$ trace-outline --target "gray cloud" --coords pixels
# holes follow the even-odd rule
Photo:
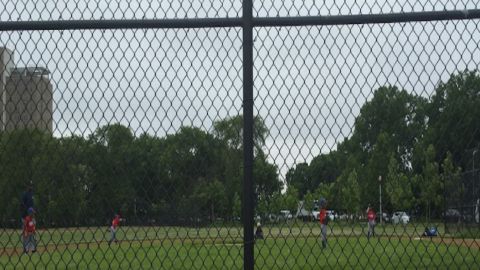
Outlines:
[[[427,97],[431,95],[436,84],[447,79],[451,73],[466,69],[479,69],[479,62],[475,55],[480,55],[479,20],[463,21],[316,27],[255,28],[255,113],[263,117],[271,132],[266,145],[269,159],[279,167],[282,177],[294,163],[309,161],[315,156],[335,149],[336,145],[351,134],[355,119],[364,103],[372,97],[373,90],[387,84],[396,85],[410,92]],[[52,72],[51,79],[54,86],[54,136],[88,135],[98,127],[116,121],[128,126],[138,135],[145,132],[159,136],[175,133],[181,125],[192,125],[211,131],[213,121],[242,113],[242,58],[241,29],[229,29],[171,30],[37,31],[0,33],[0,43],[15,51],[16,65],[21,66],[45,66]],[[144,2],[131,3],[124,1],[113,2],[107,5],[107,1],[82,2],[75,6],[68,1],[60,2],[28,3],[23,12],[14,1],[4,1],[6,9],[0,15],[0,20],[121,18],[158,18],[193,17],[198,9],[204,8],[199,17],[239,16],[241,1],[219,2],[187,1],[161,2],[149,5]],[[328,10],[333,14],[363,13],[399,11],[437,10],[448,8],[475,8],[477,4],[471,1],[436,1],[433,5],[420,6],[417,1],[404,0],[389,6],[378,0],[374,6],[371,1],[344,1],[349,8],[335,8],[332,0],[313,5],[313,1],[255,1],[255,12],[260,16],[328,15]]]

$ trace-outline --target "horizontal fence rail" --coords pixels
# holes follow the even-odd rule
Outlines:
[[[0,22],[0,31],[59,30],[86,29],[128,29],[151,28],[161,29],[182,28],[205,28],[228,27],[243,27],[243,20],[240,18],[200,18],[198,19],[156,19],[114,20],[71,20],[49,21],[6,21]],[[433,21],[452,20],[463,20],[480,19],[480,9],[474,9],[470,10],[450,11],[436,11],[384,14],[350,15],[316,16],[300,17],[274,17],[252,18],[252,27],[271,27],[329,25],[364,24],[396,23],[407,22]]]

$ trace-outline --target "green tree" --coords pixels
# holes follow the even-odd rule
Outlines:
[[[439,168],[438,164],[435,160],[435,149],[433,145],[429,145],[426,151],[425,156],[425,163],[423,171],[422,184],[421,200],[426,208],[426,216],[427,220],[430,220],[432,213],[432,209],[436,210],[440,210],[442,208],[443,186],[439,173]]]
[[[329,204],[329,207],[334,208],[335,208],[334,194],[333,193],[335,183],[323,183],[323,182],[319,184],[319,185],[313,192],[309,191],[305,194],[303,198],[304,204],[304,208],[309,212],[313,211],[314,209],[314,202],[319,200],[321,198],[325,198]]]
[[[388,174],[386,179],[385,188],[387,196],[390,200],[392,207],[396,210],[410,210],[415,204],[415,199],[413,193],[412,180],[409,180],[406,174],[400,171],[399,165],[397,161],[393,155],[391,155],[389,165]]]
[[[444,191],[446,199],[446,203],[445,208],[456,207],[454,208],[460,207],[462,202],[465,190],[464,185],[461,180],[461,168],[454,165],[453,160],[453,155],[448,151],[446,157],[444,160],[442,166],[443,172],[441,176],[444,183]]]
[[[360,190],[358,178],[355,168],[352,171],[348,173],[344,172],[337,180],[335,184],[337,191],[338,203],[341,208],[346,210],[349,214],[355,214],[359,212],[360,208]]]
[[[214,136],[227,143],[230,148],[234,149],[239,150],[243,149],[243,125],[244,127],[243,115],[239,115],[224,119],[214,122]],[[253,139],[255,151],[257,153],[261,152],[263,147],[265,143],[266,138],[268,135],[269,131],[265,124],[263,119],[259,116],[255,116],[253,126]]]
[[[233,199],[233,204],[232,213],[233,217],[241,217],[242,215],[242,202],[239,194],[237,193],[235,193]]]
[[[332,151],[327,154],[321,154],[313,159],[310,164],[308,169],[308,173],[311,178],[311,183],[310,190],[313,190],[317,187],[322,183],[333,183],[343,170],[339,161],[339,151]]]
[[[406,161],[411,159],[413,149],[416,142],[423,132],[425,128],[425,108],[427,101],[421,97],[412,95],[393,86],[381,87],[375,91],[373,99],[365,103],[362,107],[359,115],[355,121],[355,131],[352,138],[356,145],[360,146],[361,151],[367,154],[373,151],[381,133],[391,134],[389,146],[399,156],[402,161]],[[402,163],[401,166],[408,166]]]
[[[242,192],[241,184],[243,180],[243,115],[237,115],[214,122],[213,133],[214,138],[220,141],[219,146],[221,159],[218,168],[221,168],[221,179],[224,179],[226,194],[227,199],[226,204],[226,209],[232,209],[235,203],[233,199],[236,192],[242,197]],[[264,146],[266,138],[268,135],[268,130],[262,118],[258,116],[254,117],[253,135],[255,156],[254,167],[254,179],[256,182],[257,196],[261,196],[266,195],[263,199],[269,200],[267,195],[277,188],[279,184],[276,175],[276,166],[267,163],[262,149]],[[266,194],[258,194],[266,191]],[[261,178],[255,180],[257,176]]]
[[[299,198],[298,190],[294,187],[289,187],[282,197],[283,197],[283,201],[284,209],[289,210],[293,213],[297,209]]]
[[[203,181],[197,186],[194,194],[193,195],[195,203],[202,209],[206,209],[211,221],[215,221],[216,215],[216,211],[221,212],[224,205],[225,191],[223,184],[214,178],[213,180],[209,181]]]
[[[113,124],[98,128],[90,137],[90,142],[92,145],[89,149],[89,165],[94,173],[91,178],[87,186],[89,193],[89,202],[90,215],[95,217],[99,220],[107,219],[115,213],[122,213],[122,215],[133,215],[134,207],[135,190],[132,181],[136,180],[132,170],[130,170],[133,164],[133,148],[134,136],[129,128],[118,124]]]
[[[333,202],[329,204],[333,209],[335,205],[331,204],[334,202],[334,196],[333,192],[335,184],[335,182],[331,183],[327,183],[321,182],[315,191],[313,192],[314,196],[317,200],[320,198],[324,198],[329,202]]]
[[[162,156],[166,147],[165,139],[152,136],[148,134],[142,134],[133,142],[131,154],[131,165],[129,169],[134,176],[135,182],[134,186],[135,192],[134,205],[135,203],[134,214],[135,218],[140,220],[148,218],[150,219],[163,220],[169,217],[168,210],[169,202],[170,195],[174,194],[172,190],[174,187],[171,182],[168,182],[168,173]]]
[[[453,74],[447,82],[441,82],[435,90],[435,92],[428,107],[428,128],[426,132],[423,144],[427,145],[431,144],[435,146],[436,152],[435,160],[440,164],[446,156],[448,151],[451,153],[453,163],[460,167],[465,168],[471,165],[471,160],[465,158],[465,149],[471,149],[477,146],[480,142],[480,129],[478,129],[478,119],[480,119],[480,71],[465,71],[457,74]]]
[[[306,163],[300,163],[296,164],[295,168],[290,168],[286,175],[286,182],[289,187],[295,187],[298,191],[302,198],[309,190],[313,190],[317,187],[313,185],[309,172],[309,165]]]
[[[274,192],[282,190],[283,182],[279,181],[277,170],[278,172],[277,166],[268,162],[266,156],[262,153],[261,153],[255,157],[254,162],[253,174],[255,183],[255,189],[257,194],[264,194],[268,197]]]
[[[304,203],[303,204],[304,209],[310,213],[314,210],[314,201],[319,199],[318,198],[313,192],[307,191],[303,198]]]
[[[165,140],[163,150],[160,161],[166,176],[162,182],[163,188],[167,189],[171,212],[175,212],[177,201],[182,201],[187,208],[190,203],[196,204],[191,207],[198,207],[194,200],[190,200],[198,186],[202,184],[205,179],[216,179],[223,183],[222,178],[218,176],[220,169],[217,168],[222,166],[222,162],[217,145],[218,141],[213,136],[198,128],[186,127],[182,127],[176,134],[168,135]]]
[[[373,98],[362,106],[359,116],[355,120],[354,132],[351,137],[339,145],[338,149],[339,155],[345,155],[345,159],[355,159],[356,163],[354,167],[359,177],[362,201],[375,201],[379,196],[377,188],[378,184],[377,180],[379,175],[387,176],[390,155],[394,154],[397,158],[401,170],[409,168],[412,162],[415,146],[423,134],[426,128],[426,109],[427,100],[421,97],[410,94],[406,91],[393,86],[385,86],[375,90]]]

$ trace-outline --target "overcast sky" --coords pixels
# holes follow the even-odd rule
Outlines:
[[[255,28],[255,113],[264,118],[270,131],[266,149],[270,159],[278,165],[283,176],[294,163],[309,161],[321,152],[327,153],[351,133],[355,118],[365,101],[371,99],[374,89],[387,84],[396,85],[413,93],[429,96],[438,82],[447,80],[450,74],[461,70],[479,68],[480,43],[479,20],[469,21],[415,23],[380,25],[273,28]],[[101,125],[118,122],[128,126],[138,135],[145,132],[159,136],[175,133],[181,125],[194,125],[210,132],[214,121],[242,113],[242,59],[241,28],[222,29],[178,30],[152,30],[5,32],[0,33],[0,46],[5,46],[14,51],[16,66],[45,66],[50,70],[54,93],[54,135],[59,137],[74,134],[88,135]],[[0,10],[0,20],[112,19],[133,18],[234,17],[241,16],[241,1],[167,1],[151,3],[147,1],[50,1],[0,1],[6,7]],[[433,4],[423,6],[416,1],[320,1],[255,1],[255,15],[262,16],[326,15],[476,8],[480,5],[474,1],[432,1]]]

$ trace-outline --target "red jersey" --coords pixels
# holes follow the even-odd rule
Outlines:
[[[321,224],[325,224],[326,226],[327,222],[327,216],[326,209],[321,209],[321,210],[318,216],[319,221]]]
[[[35,233],[36,229],[35,224],[35,220],[30,216],[26,216],[24,220],[24,232],[31,233]]]
[[[119,225],[120,221],[120,217],[118,216],[116,216],[112,221],[112,226],[115,230]]]
[[[373,209],[369,209],[367,213],[367,219],[370,221],[374,221],[376,219],[376,215]]]

